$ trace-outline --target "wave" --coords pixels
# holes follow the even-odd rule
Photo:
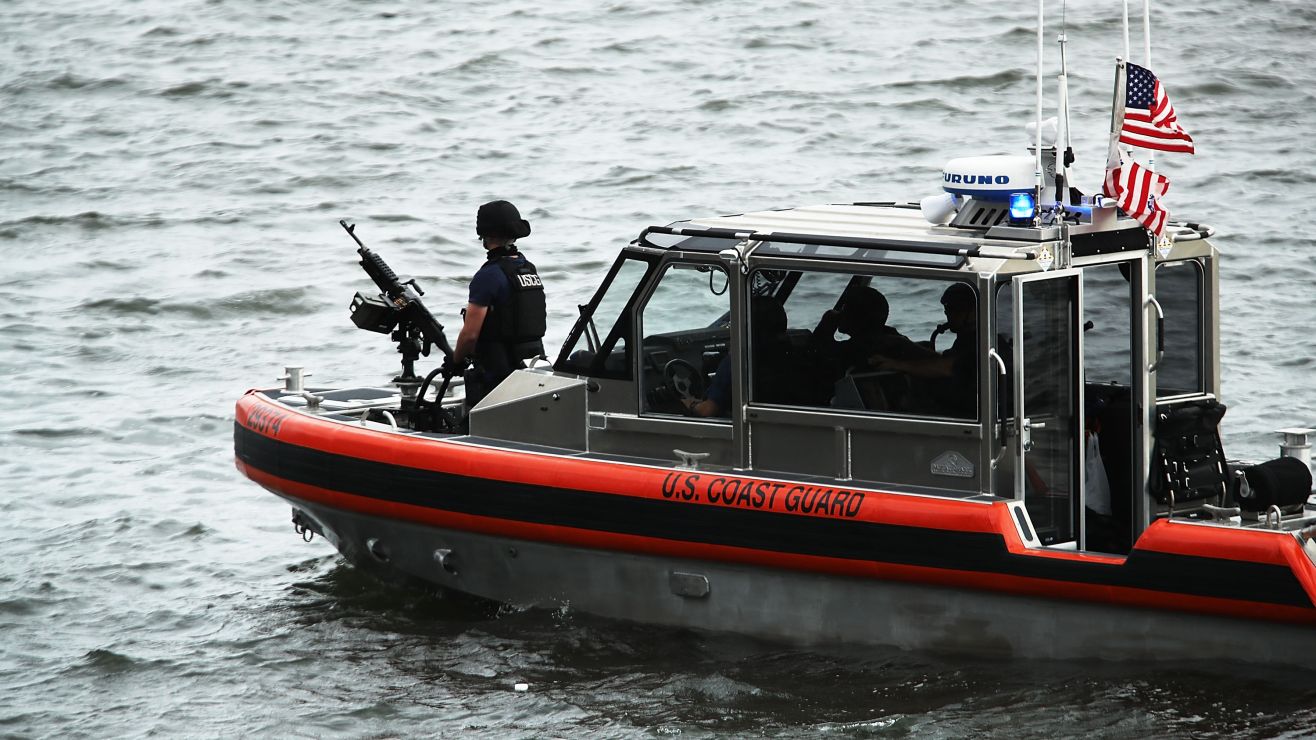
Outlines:
[[[884,107],[905,111],[924,113],[933,113],[937,112],[955,114],[961,114],[971,112],[970,110],[955,104],[949,99],[938,97],[922,97],[916,99],[899,102],[892,104],[886,103],[880,104]]]
[[[139,666],[137,661],[125,655],[106,649],[94,649],[84,654],[83,659],[83,666],[88,667],[98,672],[109,674],[117,674],[133,670]]]
[[[952,76],[940,79],[905,80],[889,83],[890,88],[915,88],[942,87],[978,91],[1010,85],[1032,78],[1033,72],[1019,68],[1012,68],[989,74]]]
[[[185,32],[178,28],[170,26],[155,26],[139,35],[143,38],[162,37],[175,37],[183,35]]]
[[[143,296],[106,298],[84,302],[78,306],[79,311],[125,317],[138,316],[178,315],[205,320],[235,316],[288,315],[299,315],[318,312],[322,307],[308,298],[321,295],[308,287],[293,287],[239,292],[222,298],[205,300],[188,303],[164,300]]]
[[[94,311],[123,316],[145,314],[154,315],[160,313],[163,302],[157,299],[141,297],[133,298],[113,298],[96,300],[82,303],[79,307],[82,311]]]
[[[496,68],[505,67],[511,65],[502,53],[490,52],[472,57],[461,62],[451,69],[455,72],[489,72]]]
[[[49,439],[60,439],[76,437],[96,437],[103,436],[100,430],[81,427],[64,427],[60,428],[22,428],[13,430],[12,433],[19,436]]]
[[[814,45],[801,42],[794,42],[784,41],[777,37],[769,36],[759,36],[751,39],[744,43],[744,48],[752,50],[773,49],[808,50],[816,47]]]
[[[672,183],[680,183],[698,173],[699,168],[688,165],[681,165],[652,169],[643,169],[621,165],[613,165],[602,176],[578,181],[575,186],[595,186],[616,187],[647,183],[665,186]]]
[[[210,78],[205,80],[190,81],[156,90],[156,94],[163,97],[170,98],[204,97],[231,98],[235,92],[229,87],[242,87],[239,83],[226,82],[218,78]]]
[[[90,271],[99,272],[109,271],[120,272],[130,271],[139,268],[140,264],[129,261],[117,261],[103,258],[99,258],[80,263],[79,267]]]
[[[102,77],[87,76],[67,71],[47,76],[36,73],[27,73],[0,87],[0,91],[11,94],[38,91],[87,91],[117,88],[128,85],[130,81],[118,76]]]
[[[1295,167],[1296,168],[1269,168],[1238,170],[1222,173],[1218,176],[1222,181],[1242,182],[1262,182],[1270,184],[1299,185],[1310,185],[1316,182],[1316,173]]]
[[[8,222],[0,223],[0,228],[8,229],[24,226],[56,226],[71,225],[86,229],[97,230],[129,225],[157,225],[164,222],[156,216],[128,218],[112,216],[96,211],[86,211],[80,213],[65,215],[35,215]]]
[[[247,291],[231,295],[212,303],[214,309],[219,315],[230,316],[275,315],[298,315],[316,313],[321,307],[311,298],[324,298],[320,290],[309,287],[292,287]]]
[[[24,616],[34,614],[37,610],[38,602],[32,599],[15,598],[17,599],[0,599],[0,614],[7,614]]]

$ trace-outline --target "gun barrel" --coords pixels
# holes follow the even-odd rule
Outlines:
[[[361,258],[360,264],[382,293],[386,295],[403,320],[421,332],[427,344],[437,346],[449,359],[452,354],[452,349],[445,335],[443,327],[422,303],[418,295],[419,287],[414,291],[408,289],[382,257],[365,246],[354,232],[355,226],[340,220],[340,224],[358,245],[358,252]]]
[[[340,219],[339,222],[340,226],[349,234],[358,245],[360,247],[364,248],[364,245],[354,232],[356,224],[348,225],[345,220]]]
[[[387,293],[393,298],[397,298],[402,291],[402,287],[397,276],[388,264],[376,253],[362,245],[358,251],[362,258],[362,265],[381,290]]]

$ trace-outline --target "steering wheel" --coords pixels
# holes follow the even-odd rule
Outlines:
[[[684,398],[702,399],[704,395],[704,379],[702,374],[689,362],[683,359],[676,358],[667,362],[662,370],[665,383]]]

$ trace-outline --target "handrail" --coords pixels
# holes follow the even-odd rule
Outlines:
[[[957,247],[902,240],[865,237],[845,237],[809,234],[760,232],[753,230],[740,230],[727,228],[650,226],[643,230],[636,240],[647,246],[663,249],[646,238],[652,233],[682,236],[718,238],[782,243],[876,249],[910,253],[998,259],[1037,260],[1037,253],[1033,251],[1018,253],[984,253],[981,247]]]
[[[1174,238],[1177,241],[1195,241],[1212,237],[1216,233],[1214,227],[1207,225],[1194,222],[1183,222],[1171,221],[1166,224],[1172,227],[1184,228],[1196,233],[1190,235],[1176,234]]]
[[[1156,358],[1147,368],[1147,372],[1154,372],[1159,369],[1164,357],[1165,347],[1165,314],[1159,302],[1154,295],[1148,295],[1146,300],[1145,307],[1150,307],[1154,308],[1157,316],[1156,323]]]

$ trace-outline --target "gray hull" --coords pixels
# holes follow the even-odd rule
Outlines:
[[[1154,610],[1135,609],[750,566],[733,563],[688,560],[573,547],[426,526],[346,512],[290,499],[313,527],[351,560],[392,570],[457,591],[520,607],[568,608],[600,616],[652,624],[741,634],[799,645],[865,644],[921,651],[994,658],[1146,660],[1232,660],[1303,664],[1316,646],[1316,633],[1296,627]]]

